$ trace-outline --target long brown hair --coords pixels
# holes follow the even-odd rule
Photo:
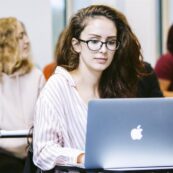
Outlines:
[[[102,5],[92,5],[88,7],[80,10],[72,17],[70,22],[63,33],[63,37],[62,42],[59,48],[57,59],[57,65],[65,67],[69,72],[77,68],[79,64],[79,53],[75,52],[72,46],[72,38],[79,39],[82,31],[83,31],[87,24],[87,21],[95,17],[99,16],[103,16],[114,22],[117,29],[117,38],[120,43],[118,50],[117,49],[114,55],[114,58],[111,64],[102,74],[99,85],[99,93],[101,98],[126,97],[135,97],[136,95],[137,84],[138,78],[142,75],[141,70],[143,68],[143,64],[140,44],[137,38],[131,29],[124,15],[120,12],[108,6]]]

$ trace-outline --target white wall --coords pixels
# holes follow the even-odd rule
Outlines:
[[[162,0],[162,41],[163,39],[162,44],[163,53],[166,53],[167,51],[166,45],[168,30],[170,26],[170,17],[171,17],[170,15],[172,10],[171,9],[171,4],[172,0]]]
[[[16,17],[24,23],[31,41],[33,56],[34,62],[41,68],[51,61],[52,57],[52,34],[51,13],[51,7],[50,0],[0,0],[0,17],[5,17],[12,16]]]
[[[162,26],[163,32],[163,43],[162,45],[163,49],[163,53],[166,53],[167,52],[167,48],[166,46],[168,45],[166,45],[168,33],[169,30],[171,25],[173,24],[173,1],[171,0],[162,0],[163,10],[162,8],[163,14],[162,18],[163,22]]]
[[[169,0],[169,25],[172,25],[173,23],[173,1],[171,0]]]

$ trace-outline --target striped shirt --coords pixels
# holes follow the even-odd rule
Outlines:
[[[86,125],[87,119],[87,106],[82,99],[77,91],[75,83],[72,78],[68,71],[61,67],[57,67],[55,73],[48,81],[42,91],[38,99],[36,106],[34,121],[33,145],[34,153],[33,159],[35,164],[43,170],[47,170],[51,169],[57,165],[69,165],[76,164],[77,160],[77,156],[85,150]]]

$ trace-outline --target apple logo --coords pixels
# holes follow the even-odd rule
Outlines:
[[[142,134],[143,128],[142,130],[141,125],[138,125],[137,128],[133,128],[131,131],[131,138],[134,140],[141,140],[143,136]]]

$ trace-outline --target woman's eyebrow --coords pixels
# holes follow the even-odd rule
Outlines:
[[[106,38],[116,39],[118,37],[116,36],[110,36]]]
[[[102,36],[101,35],[93,34],[89,34],[89,36],[91,36],[101,38]],[[116,34],[115,36],[113,35],[111,36],[106,37],[109,38],[117,38]]]

